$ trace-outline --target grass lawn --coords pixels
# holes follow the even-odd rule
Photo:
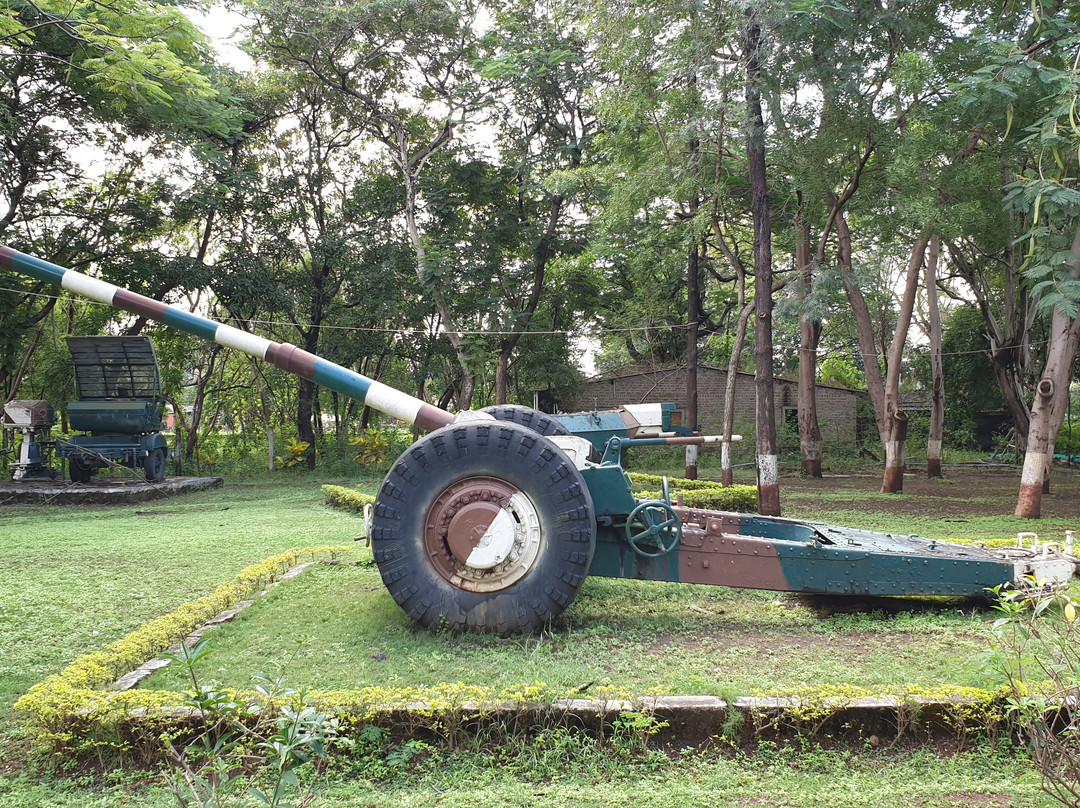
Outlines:
[[[980,630],[988,615],[965,604],[897,614],[878,611],[824,616],[794,597],[766,593],[590,579],[560,625],[545,634],[506,640],[433,634],[414,630],[384,591],[373,567],[362,563],[314,568],[250,608],[233,625],[211,634],[216,652],[206,660],[206,679],[243,687],[264,662],[307,636],[287,675],[294,686],[420,685],[446,681],[517,684],[539,680],[554,688],[609,686],[625,692],[711,693],[729,697],[814,682],[840,682],[878,688],[909,683],[986,684]],[[175,805],[175,799],[136,774],[37,780],[18,739],[9,707],[28,687],[72,659],[209,590],[255,561],[290,547],[346,544],[361,531],[359,518],[324,507],[318,484],[328,482],[374,491],[377,480],[322,479],[299,473],[277,474],[165,501],[113,507],[3,506],[0,510],[0,546],[6,562],[0,594],[0,806]],[[981,749],[940,759],[927,753],[758,752],[749,757],[703,752],[673,759],[620,758],[609,748],[591,750],[585,738],[550,738],[537,748],[449,753],[438,749],[420,749],[411,765],[399,768],[401,749],[362,757],[362,767],[382,760],[382,770],[339,768],[329,775],[319,805],[690,804],[713,805],[1046,805],[1024,758]],[[785,515],[944,538],[1001,539],[1033,525],[1010,517],[1019,478],[995,473],[993,482],[967,473],[942,481],[913,480],[902,497],[874,494],[880,479],[784,480]],[[1053,537],[1080,521],[1080,475],[1063,472],[1036,528]],[[150,686],[183,687],[177,673],[169,671]]]
[[[426,687],[443,681],[508,689],[543,681],[556,695],[587,686],[629,696],[660,694],[736,696],[766,694],[813,683],[841,683],[882,691],[907,684],[985,686],[988,680],[979,653],[986,647],[982,632],[991,614],[984,608],[946,608],[894,615],[879,612],[821,617],[798,598],[770,593],[662,583],[589,579],[559,625],[542,634],[508,638],[430,633],[413,627],[385,590],[373,564],[318,565],[259,601],[209,638],[216,652],[195,667],[202,684],[239,688],[249,686],[252,675],[304,637],[299,653],[289,663],[288,679],[320,689],[379,687]],[[191,683],[175,665],[153,676],[145,686],[183,691]]]

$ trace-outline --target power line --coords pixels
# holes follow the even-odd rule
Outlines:
[[[585,336],[597,338],[604,335],[668,330],[679,331],[689,328],[684,324],[672,324],[660,326],[641,326],[621,328],[602,328],[596,327],[574,330],[540,330],[518,331],[470,330],[453,329],[452,333],[464,336],[519,336],[535,335],[576,337]],[[402,336],[440,336],[426,329],[415,329],[327,325],[319,325],[319,329],[353,332],[387,334]],[[293,327],[298,329],[313,328],[312,324],[280,320],[251,319],[242,322],[249,324]],[[14,293],[29,297],[57,300],[66,299],[62,296],[0,287],[0,291]],[[850,352],[817,348],[814,353],[819,356],[846,355],[856,354],[865,361],[871,356],[860,352]],[[989,348],[966,351],[943,352],[940,356],[986,355],[990,353]],[[1048,339],[1027,344],[1032,348],[1048,344]],[[105,304],[83,298],[77,298],[81,301],[111,308]],[[800,351],[802,346],[777,346],[787,350]],[[874,360],[879,357],[874,353]]]
[[[464,336],[552,335],[579,336],[583,330],[543,330],[509,331],[447,329],[445,331]],[[349,326],[339,325],[319,325],[320,329],[357,332],[431,336],[432,332],[426,329],[415,329]],[[684,330],[688,326],[681,324],[657,326],[640,326],[621,328],[593,328],[589,331],[604,334],[631,333],[664,330]],[[315,327],[311,324],[282,320],[251,319],[242,322],[252,324],[278,326],[288,326],[302,329]],[[12,292],[29,297],[57,300],[66,299],[61,296],[0,287],[0,291]],[[112,308],[106,304],[79,297],[81,301]]]

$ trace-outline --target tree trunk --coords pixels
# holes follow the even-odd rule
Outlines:
[[[298,440],[308,443],[309,447],[306,457],[307,466],[309,470],[314,470],[316,462],[314,447],[316,442],[315,430],[313,424],[313,416],[317,410],[315,401],[317,393],[317,386],[314,381],[300,377],[298,381],[298,401],[296,423],[298,436]],[[311,328],[304,335],[304,350],[317,355],[318,347],[318,328]]]
[[[1011,236],[1005,242],[1002,266],[1003,283],[984,270],[983,261],[976,258],[969,260],[957,243],[949,242],[951,263],[968,284],[985,321],[993,370],[1006,407],[1016,428],[1017,450],[1021,454],[1025,451],[1030,419],[1030,408],[1025,394],[1031,361],[1030,334],[1035,318],[1035,308],[1028,293],[1028,285],[1020,281],[1017,258]],[[992,297],[993,291],[1000,291],[1000,314],[995,312]],[[1010,214],[1009,234],[1014,231]],[[1006,175],[1003,179],[1003,186],[1011,179]]]
[[[721,482],[725,487],[733,484],[733,476],[731,460],[731,448],[734,424],[736,387],[738,368],[749,319],[755,308],[755,301],[745,302],[745,278],[740,278],[739,298],[741,305],[735,336],[729,360],[725,389],[722,449],[722,463]]]
[[[413,173],[407,149],[402,141],[397,160],[403,176],[405,191],[405,215],[406,229],[417,260],[416,271],[422,289],[428,285],[429,270],[427,253],[420,235],[418,222],[419,204],[416,187],[418,179]],[[453,348],[461,376],[458,400],[458,409],[465,410],[470,409],[475,388],[475,382],[464,347],[462,336],[459,331],[441,292],[436,290],[434,295],[435,306]]]
[[[842,281],[856,324],[862,362],[868,393],[873,407],[880,440],[883,450],[888,439],[888,430],[886,424],[884,385],[869,308],[855,279],[852,261],[852,241],[845,214],[841,211],[836,223],[839,249],[838,260]]]
[[[932,385],[931,410],[929,433],[927,447],[927,476],[941,478],[942,453],[945,409],[944,392],[944,381],[942,365],[942,329],[937,289],[937,268],[940,255],[940,239],[936,236],[931,239],[928,252],[925,282],[927,297]]]
[[[797,238],[796,249],[796,261],[800,275],[799,293],[800,307],[800,343],[798,389],[798,429],[803,473],[809,477],[822,478],[822,466],[823,444],[816,408],[816,382],[817,352],[820,341],[822,325],[820,319],[810,316],[804,309],[813,284],[813,268],[810,253],[810,233],[809,226],[800,215],[796,223]]]
[[[498,354],[495,375],[495,404],[500,405],[508,404],[508,373],[510,356],[512,348],[503,343]]]
[[[908,424],[908,416],[899,407],[899,389],[902,360],[908,332],[913,313],[918,282],[929,239],[924,235],[920,235],[911,249],[903,294],[888,359],[885,392],[886,425],[888,430],[888,437],[885,446],[885,468],[881,493],[899,493],[903,492],[904,455]]]
[[[754,232],[755,298],[756,321],[755,334],[755,364],[758,490],[758,512],[763,515],[777,516],[781,515],[774,399],[772,320],[772,288],[773,282],[770,219],[765,151],[765,137],[759,81],[761,66],[761,37],[760,8],[753,3],[748,10],[746,41],[747,159],[751,192],[751,208]]]
[[[309,470],[314,470],[315,464],[315,454],[313,450],[316,440],[312,423],[313,407],[316,386],[314,382],[301,377],[298,381],[298,401],[296,421],[298,440],[308,444],[308,450],[306,458],[307,465]]]
[[[699,247],[697,238],[692,236],[687,256],[687,360],[686,405],[684,425],[697,432],[699,407],[698,394],[698,336],[700,313],[698,308],[699,298]],[[698,478],[698,445],[686,445],[685,450],[685,478],[693,480]]]
[[[1039,518],[1041,514],[1041,499],[1048,481],[1057,434],[1069,404],[1069,387],[1080,336],[1080,312],[1071,321],[1059,305],[1055,305],[1052,315],[1046,364],[1038,385],[1031,411],[1031,418],[1015,517]],[[1080,234],[1080,226],[1075,233],[1072,248],[1073,256],[1069,261],[1072,279],[1080,279]]]

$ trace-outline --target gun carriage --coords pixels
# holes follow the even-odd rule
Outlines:
[[[626,446],[709,442],[699,435],[639,435],[629,419],[600,441],[595,435],[603,426],[550,416],[519,406],[499,406],[454,414],[291,345],[279,343],[4,247],[0,249],[0,265],[98,302],[128,311],[267,361],[427,432],[396,460],[379,489],[369,527],[374,556],[384,584],[400,607],[421,626],[508,633],[540,627],[564,612],[588,575],[708,584],[833,595],[980,596],[995,586],[1066,586],[1074,573],[1075,560],[1056,545],[994,549],[787,519],[683,507],[672,501],[665,484],[658,500],[635,497],[620,456]]]

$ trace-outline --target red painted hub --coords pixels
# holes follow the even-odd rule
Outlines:
[[[491,523],[501,510],[509,504],[510,497],[517,493],[517,489],[504,481],[489,477],[473,477],[453,484],[443,491],[429,509],[425,522],[424,537],[425,551],[439,573],[448,580],[456,580],[470,555],[480,542]]]
[[[506,481],[491,477],[472,477],[452,484],[440,493],[425,515],[423,540],[425,553],[438,574],[456,586],[473,591],[495,591],[509,586],[529,571],[539,551],[541,530],[536,509],[525,494]]]

